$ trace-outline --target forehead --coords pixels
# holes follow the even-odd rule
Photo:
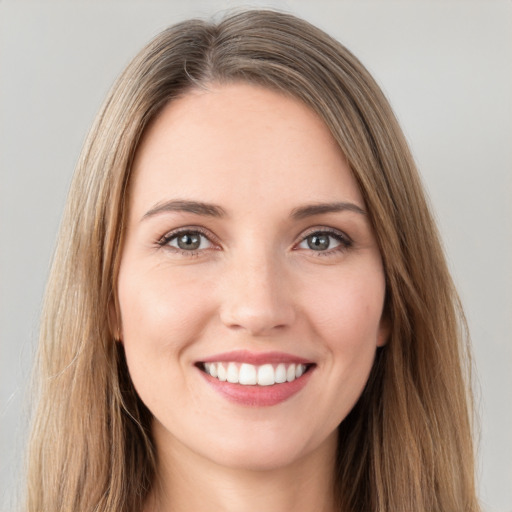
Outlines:
[[[208,90],[193,90],[167,105],[147,130],[137,150],[133,168],[132,189],[133,207],[173,197],[197,199],[215,203],[222,201],[227,209],[258,204],[264,207],[276,202],[283,205],[303,202],[351,200],[363,204],[359,190],[345,159],[329,130],[317,114],[298,100],[268,89],[243,83],[211,86]]]

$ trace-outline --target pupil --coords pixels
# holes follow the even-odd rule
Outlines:
[[[308,238],[308,245],[310,249],[318,251],[328,249],[329,245],[329,236],[327,235],[310,235]]]
[[[181,249],[188,250],[194,250],[199,248],[200,244],[200,236],[196,234],[184,234],[178,238],[178,245]]]

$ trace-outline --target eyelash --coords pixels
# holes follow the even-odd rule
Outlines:
[[[314,228],[302,236],[302,237],[298,245],[306,241],[309,236],[316,235],[327,235],[331,238],[333,238],[340,244],[332,249],[328,249],[324,251],[315,251],[312,249],[308,250],[315,256],[322,257],[326,257],[345,252],[353,246],[353,242],[351,238],[343,232],[329,228]]]
[[[306,241],[309,236],[316,235],[327,235],[340,243],[334,248],[323,251],[308,250],[315,256],[322,257],[330,256],[339,253],[345,252],[353,246],[353,242],[347,235],[340,231],[329,228],[316,228],[304,234],[298,243],[294,245],[294,250],[300,250],[295,247]],[[191,227],[189,228],[181,228],[166,234],[157,241],[157,245],[161,247],[170,247],[175,252],[186,257],[198,257],[202,251],[218,250],[213,248],[193,250],[185,250],[170,246],[169,243],[181,235],[189,234],[192,235],[199,235],[205,238],[212,244],[218,244],[217,240],[207,231],[199,227]]]
[[[171,241],[177,238],[181,235],[190,234],[199,235],[207,239],[211,244],[217,244],[216,238],[212,236],[208,231],[196,226],[188,228],[181,228],[166,234],[157,241],[157,245],[161,247],[170,247],[175,252],[186,257],[197,257],[203,251],[212,249],[189,250],[185,250],[174,247],[168,245]]]

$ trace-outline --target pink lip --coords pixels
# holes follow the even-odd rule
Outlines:
[[[226,382],[222,382],[206,373],[198,369],[198,370],[209,385],[226,399],[237,404],[246,406],[259,407],[272,406],[284,402],[299,392],[308,382],[314,370],[312,368],[294,381],[270,386],[247,386]]]
[[[200,361],[201,362],[233,362],[246,363],[255,365],[287,363],[290,364],[311,364],[312,361],[286,353],[280,352],[264,352],[258,353],[245,350],[239,350],[217,354]]]

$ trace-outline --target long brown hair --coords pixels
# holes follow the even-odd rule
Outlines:
[[[469,378],[470,363],[464,317],[446,265],[438,235],[409,149],[388,103],[369,73],[347,49],[317,28],[290,15],[271,11],[244,11],[215,23],[193,20],[174,25],[160,34],[134,58],[112,89],[88,137],[75,174],[61,228],[43,310],[36,385],[39,396],[29,450],[27,511],[139,511],[154,481],[156,455],[150,433],[151,415],[135,394],[121,348],[109,323],[109,306],[116,303],[116,284],[133,156],[146,126],[168,102],[196,87],[240,81],[258,84],[300,99],[321,116],[347,158],[365,200],[383,258],[387,287],[385,311],[392,331],[387,345],[379,349],[369,381],[357,405],[339,427],[337,491],[341,510],[386,512],[479,511],[475,490]]]

